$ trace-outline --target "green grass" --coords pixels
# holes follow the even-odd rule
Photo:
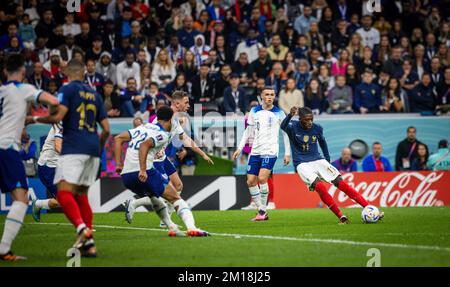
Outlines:
[[[126,224],[123,213],[96,214],[93,221],[97,226],[95,235],[99,257],[82,259],[81,266],[355,266],[364,267],[369,259],[366,255],[368,249],[374,247],[381,251],[381,266],[450,266],[450,207],[434,207],[432,208],[385,208],[386,218],[377,224],[362,224],[360,218],[360,209],[348,209],[344,211],[352,221],[351,225],[340,226],[332,213],[326,209],[278,210],[270,212],[270,220],[266,222],[250,222],[253,211],[200,211],[194,212],[198,226],[215,234],[206,238],[169,238],[165,232],[159,231],[157,216],[153,213],[136,213],[133,225]],[[0,262],[0,266],[65,266],[67,258],[65,254],[75,239],[73,226],[67,225],[55,225],[35,224],[28,215],[25,224],[14,244],[13,248],[17,253],[29,257],[26,262],[12,263]],[[68,223],[62,214],[42,215],[42,223],[59,222]],[[229,234],[274,236],[272,238],[223,236]],[[142,226],[145,230],[107,228],[101,225],[137,228]],[[328,241],[318,241],[318,239],[346,241],[335,243]],[[1,223],[5,216],[0,216]]]

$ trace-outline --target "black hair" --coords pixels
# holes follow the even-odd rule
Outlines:
[[[439,149],[444,148],[448,148],[448,141],[445,139],[443,139],[439,141],[438,146]]]
[[[22,54],[16,53],[12,53],[7,57],[6,62],[5,68],[8,73],[14,73],[20,71],[21,68],[24,67],[24,58]]]
[[[377,145],[381,145],[381,143],[377,141],[375,141],[372,145],[372,146]]]
[[[410,126],[407,128],[407,132],[409,132],[410,129],[414,129],[416,132],[416,128],[414,126]]]
[[[302,107],[298,109],[298,114],[300,118],[301,118],[305,116],[313,115],[313,114],[312,110],[308,107]]]
[[[157,112],[157,119],[159,120],[166,121],[170,121],[172,118],[174,112],[173,111],[170,107],[166,106],[162,106],[164,107],[160,107]]]

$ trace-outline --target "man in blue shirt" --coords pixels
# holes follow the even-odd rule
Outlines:
[[[194,46],[194,37],[201,33],[197,30],[193,28],[193,20],[192,16],[185,16],[183,20],[183,28],[181,29],[177,32],[177,36],[179,40],[179,42],[184,48],[188,49],[193,46]]]
[[[325,181],[332,184],[363,207],[367,206],[368,202],[353,188],[346,183],[342,178],[338,170],[329,163],[330,157],[326,141],[323,132],[323,128],[319,125],[313,123],[313,114],[311,109],[306,107],[300,108],[292,107],[290,113],[284,120],[281,125],[281,129],[285,131],[288,135],[290,140],[292,151],[292,157],[294,164],[296,170],[303,182],[308,186],[310,191],[316,191],[319,195],[321,199],[339,219],[339,224],[350,224],[348,218],[343,214],[330,194],[328,193],[327,188],[323,181]],[[299,117],[299,121],[291,121],[292,117],[298,113]],[[320,145],[324,156],[319,153],[318,144]],[[379,218],[384,216],[383,212]]]
[[[363,171],[368,172],[375,172],[392,171],[392,169],[391,165],[389,161],[386,157],[381,156],[382,151],[382,147],[381,143],[377,142],[374,142],[372,146],[372,155],[368,155],[363,161],[362,165]]]
[[[358,112],[362,114],[371,113],[378,113],[382,111],[381,95],[381,91],[378,85],[372,83],[373,75],[371,70],[367,69],[363,75],[363,82],[356,86],[355,90],[354,99],[354,106],[355,112]]]
[[[72,59],[68,64],[65,71],[70,83],[60,88],[58,95],[61,105],[58,111],[58,119],[63,121],[63,141],[60,156],[56,170],[54,182],[58,187],[57,199],[67,217],[76,228],[78,237],[73,247],[80,249],[82,256],[96,257],[96,252],[92,230],[92,211],[88,201],[87,192],[90,186],[95,182],[99,170],[100,154],[110,133],[108,120],[101,96],[93,89],[82,82],[84,78],[84,63],[76,59]],[[100,138],[97,132],[97,122],[103,128]]]
[[[331,164],[335,167],[341,172],[356,172],[357,170],[357,162],[351,158],[352,153],[350,149],[351,148],[346,147],[342,150],[341,155],[342,156],[338,159],[332,162]]]

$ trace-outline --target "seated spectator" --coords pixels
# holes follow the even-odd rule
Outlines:
[[[296,87],[303,92],[304,92],[311,78],[311,74],[309,71],[310,67],[308,61],[305,59],[301,59],[298,63],[297,67],[297,71],[294,73],[294,77],[296,81]]]
[[[340,158],[332,162],[331,164],[339,170],[339,172],[356,172],[357,170],[357,162],[351,158],[352,154],[350,148],[347,147],[342,150]]]
[[[19,41],[20,45],[19,45],[22,49],[22,40],[19,35],[17,25],[14,23],[10,23],[8,26],[7,31],[8,32],[0,36],[0,49],[2,50],[7,48],[10,43],[11,39],[11,38],[16,37]],[[46,36],[50,35],[50,33]]]
[[[39,62],[34,62],[33,67],[33,72],[27,79],[28,83],[33,85],[38,89],[47,90],[48,82],[49,84],[50,79],[43,74],[43,67],[42,63],[38,61]]]
[[[129,78],[134,78],[137,84],[136,90],[139,90],[141,81],[140,76],[140,68],[139,64],[135,62],[135,54],[129,50],[126,55],[125,60],[119,63],[116,68],[116,75],[117,85],[119,89],[123,89],[127,87]]]
[[[436,88],[437,92],[436,107],[437,110],[444,113],[449,111],[450,109],[450,67],[445,68],[444,76],[444,80],[439,83]]]
[[[86,54],[85,58],[88,59],[92,59],[96,61],[98,61],[100,57],[104,50],[103,47],[103,41],[101,36],[99,35],[95,36],[94,35],[92,46],[87,52],[86,50]]]
[[[377,172],[392,171],[392,168],[390,163],[389,160],[381,155],[382,151],[382,147],[381,143],[377,142],[374,142],[372,146],[372,154],[365,157],[362,164],[363,171],[368,172]]]
[[[224,90],[228,87],[230,86],[230,75],[232,72],[230,65],[226,64],[221,68],[219,77],[215,79],[214,84],[214,93],[213,97],[218,103],[220,106],[223,101]]]
[[[128,78],[126,88],[122,90],[120,94],[121,110],[121,115],[124,117],[133,117],[137,111],[144,113],[147,107],[147,102],[144,96],[141,95],[137,89],[137,83],[136,79],[132,78]]]
[[[336,84],[329,92],[327,97],[330,109],[332,114],[353,113],[352,107],[353,99],[353,95],[352,88],[346,84],[346,79],[344,75],[338,75],[336,78]]]
[[[382,112],[383,108],[381,100],[381,94],[380,89],[377,84],[372,83],[373,75],[371,70],[366,70],[363,75],[363,82],[356,87],[354,95],[354,107],[355,111],[362,114],[371,113],[377,113]]]
[[[158,84],[154,82],[150,82],[149,85],[149,89],[145,89],[145,94],[144,92],[145,99],[147,103],[146,104],[145,110],[150,112],[150,114],[155,114],[158,108],[158,102],[162,101],[163,105],[169,105],[169,101],[166,95],[162,94],[159,90]],[[151,119],[150,122],[152,122]]]
[[[62,60],[67,61],[71,60],[74,56],[74,53],[77,52],[84,54],[83,50],[79,46],[75,45],[75,41],[73,36],[69,34],[70,35],[65,36],[64,43],[58,47],[59,52],[60,50]]]
[[[327,105],[327,100],[320,86],[319,81],[315,78],[313,78],[306,89],[305,94],[305,106],[311,108],[311,109],[315,115],[321,114],[321,113],[326,111]]]
[[[149,12],[149,7],[144,3],[143,2],[145,1],[139,0],[135,0],[131,7],[133,19],[136,19],[137,21],[141,21],[144,19],[146,19],[150,11]]]
[[[357,64],[357,69],[360,74],[364,72],[365,70],[369,69],[373,71],[375,75],[378,75],[379,71],[379,67],[377,63],[378,62],[373,61],[373,55],[372,51],[369,47],[365,47],[363,51],[362,57],[360,61]]]
[[[74,14],[70,13],[68,13],[65,17],[65,22],[63,25],[63,35],[65,36],[69,35],[76,36],[80,34],[81,32],[81,28],[79,24],[74,22]]]
[[[412,61],[409,59],[405,59],[402,64],[402,69],[397,74],[393,75],[400,80],[401,87],[405,90],[408,95],[415,89],[420,82],[420,80],[416,72],[413,71],[412,66]]]
[[[258,36],[257,32],[253,28],[249,28],[247,32],[247,38],[245,38],[238,44],[236,49],[235,52],[235,61],[239,59],[238,58],[241,53],[245,53],[248,55],[248,59],[250,63],[251,63],[257,59],[259,54],[259,49],[264,46],[262,44],[258,42],[257,36]]]
[[[392,77],[400,73],[402,73],[402,63],[401,56],[402,48],[399,46],[395,46],[391,51],[390,59],[386,60],[388,61],[383,62],[383,69],[389,73]]]
[[[408,104],[408,98],[404,90],[400,86],[400,81],[396,78],[390,78],[387,86],[383,90],[381,94],[383,110],[387,112],[392,113],[406,112]]]
[[[195,44],[194,39],[194,37],[200,33],[199,31],[193,28],[193,23],[194,23],[193,19],[191,15],[183,17],[183,28],[177,31],[177,36],[181,45],[185,48],[188,49],[194,45]]]
[[[209,102],[213,100],[213,93],[214,85],[209,73],[210,67],[206,64],[202,64],[200,67],[199,74],[194,77],[192,81],[192,94],[195,103]]]
[[[258,78],[266,78],[270,73],[272,69],[272,63],[265,47],[261,47],[258,51],[258,58],[254,61],[251,63],[252,75],[253,80],[255,80]]]
[[[116,92],[114,88],[114,84],[111,80],[107,80],[104,85],[102,91],[102,97],[105,109],[107,113],[108,117],[116,117],[120,116],[120,98],[118,94]]]
[[[295,59],[305,59],[308,57],[309,51],[309,47],[307,44],[307,38],[305,35],[301,34],[298,38],[297,43],[294,49],[294,53]]]
[[[409,93],[409,99],[411,107],[411,111],[417,113],[421,113],[426,112],[430,113],[434,112],[435,108],[435,99],[433,95],[433,88],[430,75],[427,73],[423,73],[422,80],[420,84]]]
[[[321,64],[319,68],[319,72],[317,76],[317,78],[319,81],[322,91],[327,98],[329,90],[332,89],[335,85],[335,79],[334,77],[330,75],[330,72],[327,64]]]
[[[159,53],[155,61],[153,68],[151,80],[157,83],[161,89],[167,87],[165,86],[175,79],[176,73],[175,65],[173,63],[170,59],[165,49],[162,49]]]
[[[448,141],[445,139],[439,141],[438,146],[438,152],[430,156],[427,162],[427,166],[429,170],[450,170],[450,157]]]
[[[239,56],[238,60],[233,63],[232,67],[232,71],[242,77],[243,75],[248,78],[250,76],[251,76],[251,66],[248,60],[248,55],[244,52],[242,52]],[[251,81],[251,77],[250,78]]]
[[[306,35],[309,31],[311,22],[317,22],[317,19],[312,15],[313,13],[311,6],[304,6],[303,10],[303,14],[295,18],[294,27],[298,34],[304,34]]]
[[[418,146],[417,151],[418,157],[413,160],[412,161],[411,166],[411,170],[414,171],[421,171],[428,170],[427,164],[429,156],[427,147],[425,144],[420,143]]]
[[[345,75],[347,68],[347,67],[350,63],[349,53],[348,50],[344,49],[342,49],[339,54],[339,58],[337,62],[333,63],[331,67],[331,75],[335,76],[340,75]]]
[[[22,132],[21,141],[21,149],[19,153],[24,164],[26,175],[29,177],[34,177],[36,174],[37,168],[36,164],[37,160],[36,154],[37,148],[36,141],[32,140],[30,136],[27,132],[25,128],[24,128]]]
[[[56,78],[61,71],[61,62],[62,62],[60,50],[55,49],[50,52],[50,58],[48,61],[43,64],[44,71],[44,75],[45,75],[51,79],[52,79]]]
[[[183,62],[185,56],[186,50],[186,49],[179,44],[179,40],[177,36],[174,34],[170,37],[170,41],[169,44],[166,48],[169,54],[169,56],[173,63],[177,65],[181,65]]]
[[[195,61],[195,57],[193,53],[189,50],[187,50],[184,55],[184,57],[181,64],[177,66],[177,71],[179,72],[183,72],[185,75],[186,79],[188,82],[192,82],[193,78],[197,75],[198,71],[197,65],[196,65]]]
[[[100,56],[100,60],[97,62],[96,67],[96,73],[98,73],[102,75],[105,80],[111,80],[115,86],[116,82],[117,84],[117,78],[116,65],[111,61],[112,57],[110,53],[106,51],[104,51]]]
[[[362,43],[365,47],[367,46],[373,49],[375,45],[379,44],[380,42],[380,33],[376,28],[372,27],[372,21],[373,23],[372,16],[370,15],[366,15],[361,18],[362,26],[362,27],[357,30],[356,33],[360,34],[362,39]]]
[[[188,86],[185,77],[186,76],[182,73],[178,73],[173,81],[168,84],[165,88],[164,90],[164,94],[166,94],[166,96],[170,98],[170,94],[171,96],[173,92],[177,91],[181,91],[185,92],[189,94],[189,91]]]
[[[296,87],[295,79],[291,78],[288,78],[285,87],[280,91],[279,96],[278,104],[281,109],[287,114],[289,114],[292,107],[304,107],[304,97],[302,92],[298,89]]]
[[[84,79],[84,83],[88,85],[93,89],[97,91],[97,93],[102,94],[102,89],[105,82],[105,80],[102,75],[96,72],[95,65],[95,60],[93,59],[88,59],[86,62],[86,71]]]
[[[28,14],[24,14],[22,18],[22,23],[19,24],[19,29],[18,34],[21,39],[22,39],[24,47],[28,48],[32,50],[33,50],[35,46],[34,43],[37,37],[33,26],[30,21],[30,18]]]
[[[249,100],[245,95],[245,91],[239,87],[239,75],[233,73],[230,77],[230,87],[225,88],[223,99],[223,108],[225,113],[240,113],[244,114],[247,110],[249,104]]]
[[[276,96],[277,97],[278,97],[280,90],[284,87],[286,79],[287,78],[285,73],[284,73],[282,64],[279,62],[275,62],[273,65],[272,71],[270,72],[269,76],[266,77],[266,86],[270,86],[274,89]]]
[[[271,44],[267,49],[267,51],[272,61],[284,61],[286,55],[289,50],[287,47],[282,44],[280,35],[278,34],[274,34],[276,35],[273,35],[271,40]]]
[[[216,50],[220,66],[226,63],[231,64],[234,60],[234,54],[233,52],[227,44],[226,40],[225,35],[220,34],[215,37],[214,50]]]
[[[323,35],[319,34],[318,22],[311,22],[309,32],[306,34],[308,46],[312,49],[316,49],[320,51],[321,53],[325,51],[325,45]]]
[[[356,68],[355,65],[351,64],[350,63],[347,67],[345,77],[346,75],[346,83],[351,87],[353,92],[356,90],[356,86],[360,84],[361,80],[360,78],[360,74],[358,73]]]

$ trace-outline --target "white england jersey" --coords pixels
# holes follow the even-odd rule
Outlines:
[[[163,130],[161,126],[152,124],[146,124],[130,130],[128,131],[130,135],[131,140],[128,144],[128,147],[126,153],[124,166],[121,174],[124,174],[138,171],[140,170],[139,159],[139,148],[140,144],[150,138],[154,140],[155,145],[150,151],[147,157],[147,170],[153,167],[153,163],[156,153],[164,149],[167,144],[169,140],[169,133]]]
[[[159,152],[155,155],[155,157],[154,161],[156,162],[160,162],[164,161],[166,157],[165,152],[165,150],[170,143],[172,142],[179,141],[179,137],[184,134],[184,131],[179,121],[176,117],[176,114],[172,119],[172,127],[170,132],[169,133],[169,140],[164,148]],[[157,118],[155,118],[152,122],[152,124],[156,124],[157,122]]]
[[[42,91],[29,84],[25,84],[17,82],[9,82],[5,85],[0,87],[0,148],[5,149],[12,148],[16,150],[20,150],[21,134],[24,127],[27,110],[27,106],[28,102],[38,101],[38,98]]]
[[[279,141],[280,125],[286,116],[282,110],[275,106],[270,110],[264,110],[261,104],[257,106],[252,108],[249,114],[247,124],[253,130],[254,136],[253,143],[249,143],[252,146],[251,155],[278,156],[279,148]]]
[[[50,130],[47,136],[44,144],[42,148],[38,162],[38,164],[42,166],[45,165],[49,167],[54,168],[57,166],[57,162],[59,157],[59,153],[56,151],[55,146],[55,138],[63,138],[62,131],[62,127],[63,126],[54,124]]]

